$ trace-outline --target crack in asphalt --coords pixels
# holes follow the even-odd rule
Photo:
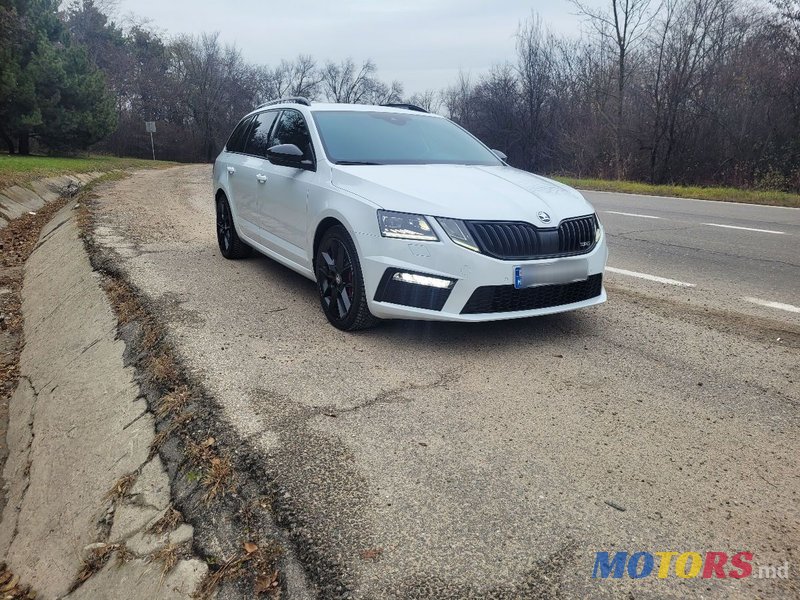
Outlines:
[[[415,383],[395,388],[382,391],[372,399],[353,407],[341,409],[335,409],[332,405],[314,410],[314,415],[343,414],[351,413],[382,404],[389,404],[414,402],[414,399],[404,397],[403,394],[410,392],[421,391],[445,387],[449,384],[456,382],[460,377],[456,373],[456,369],[451,369],[440,373],[436,381],[421,384]]]

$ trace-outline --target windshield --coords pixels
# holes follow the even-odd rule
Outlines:
[[[338,164],[429,164],[502,165],[501,161],[475,138],[457,125],[446,119],[429,116],[389,112],[347,111],[320,111],[313,114],[326,154],[331,161]]]

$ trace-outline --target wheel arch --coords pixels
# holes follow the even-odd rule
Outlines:
[[[326,231],[337,225],[343,226],[347,231],[348,229],[344,222],[335,216],[326,216],[317,224],[314,235],[312,247],[312,268],[315,268],[315,263],[317,251],[320,243]]]

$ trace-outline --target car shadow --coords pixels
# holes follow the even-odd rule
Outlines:
[[[350,334],[357,337],[380,338],[386,342],[413,347],[421,342],[430,343],[460,344],[466,349],[471,346],[507,346],[537,340],[541,341],[561,339],[568,335],[574,343],[575,338],[589,338],[599,335],[599,325],[596,312],[602,307],[594,307],[574,311],[544,316],[473,323],[407,320],[384,320],[375,328]],[[241,262],[254,264],[258,268],[265,283],[277,285],[296,297],[303,305],[303,310],[314,311],[314,316],[320,316],[325,327],[331,327],[322,315],[314,282],[269,258],[260,254]]]

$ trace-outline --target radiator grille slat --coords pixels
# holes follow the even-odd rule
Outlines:
[[[482,252],[493,257],[508,260],[519,260],[567,256],[586,253],[594,248],[597,223],[595,215],[591,215],[562,221],[557,228],[538,228],[530,223],[522,222],[480,221],[467,221],[466,224]]]

